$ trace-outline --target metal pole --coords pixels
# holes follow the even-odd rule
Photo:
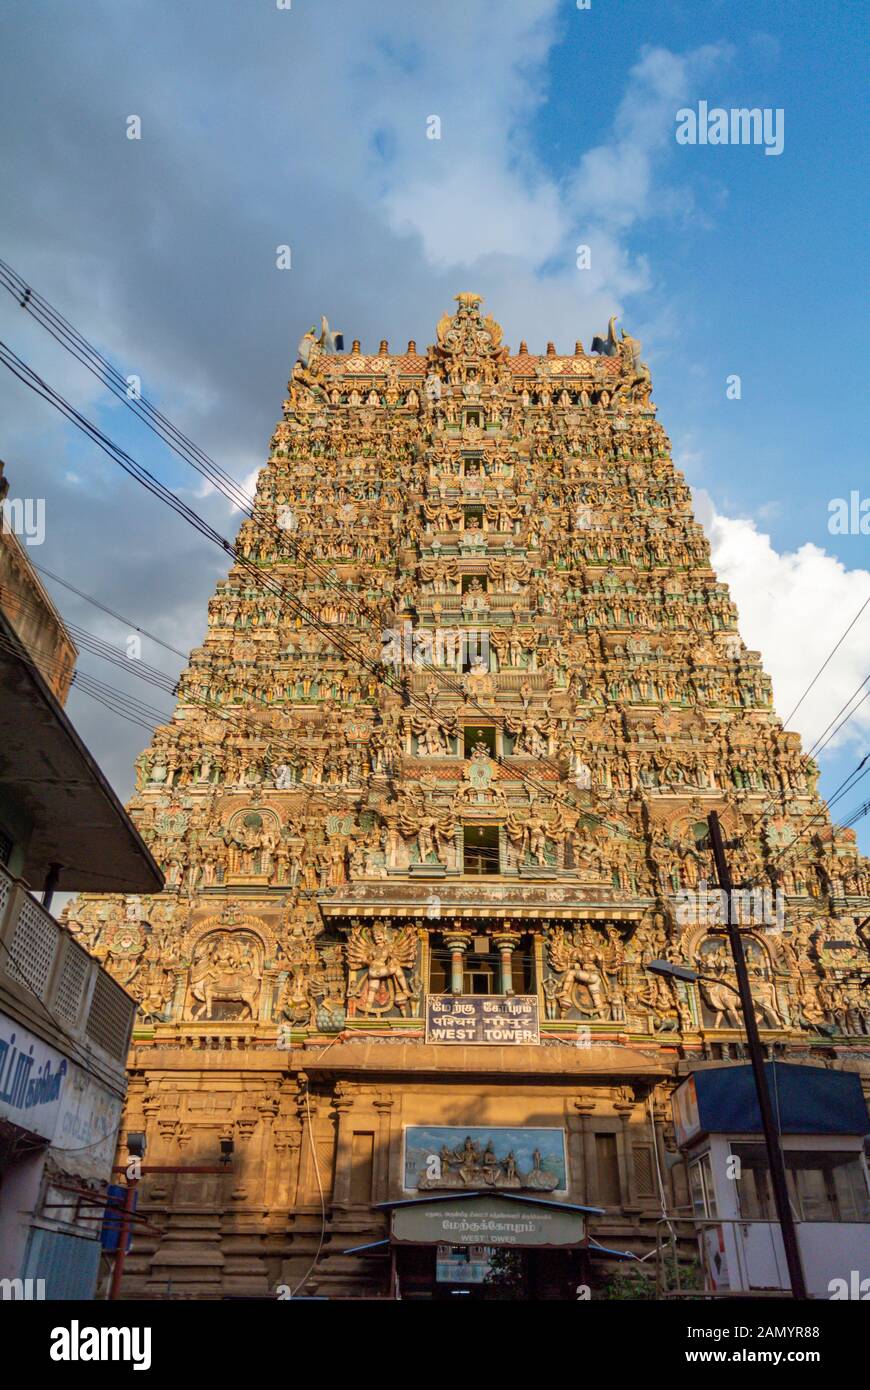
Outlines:
[[[733,957],[747,1040],[765,1139],[774,1200],[781,1230],[792,1295],[796,1299],[807,1299],[807,1294],[796,1230],[789,1199],[782,1151],[772,1109],[761,1044],[740,932],[732,907],[733,884],[726,859],[721,829],[716,811],[708,814],[708,824],[719,884],[727,896],[728,914],[727,932]]]
[[[44,882],[42,893],[41,902],[46,911],[50,910],[51,905],[55,891],[56,891],[62,869],[60,863],[52,862],[49,866]]]
[[[120,1296],[120,1289],[124,1271],[127,1248],[127,1243],[130,1230],[135,1190],[137,1186],[137,1178],[128,1179],[121,1219],[118,1246],[112,1272],[112,1279],[109,1294],[109,1300],[117,1300]]]

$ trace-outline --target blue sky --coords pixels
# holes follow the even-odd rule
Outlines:
[[[293,0],[292,9],[215,0],[69,4],[48,0],[2,14],[2,171],[6,196],[0,252],[119,364],[142,375],[145,391],[232,473],[250,479],[263,459],[299,336],[321,312],[365,345],[431,341],[435,323],[458,289],[480,290],[514,348],[522,336],[537,351],[551,338],[562,351],[604,329],[610,312],[643,342],[661,417],[741,612],[741,630],[772,672],[780,713],[788,711],[870,589],[870,537],[828,533],[829,499],[870,490],[863,425],[866,366],[866,10],[858,4],[721,0],[594,0],[587,12],[570,0],[448,0],[430,8],[387,0]],[[48,533],[38,559],[181,648],[197,643],[222,559],[8,380],[1,381],[1,450],[15,492],[47,497]],[[0,335],[169,483],[197,489],[198,483],[8,302],[0,302]],[[699,103],[784,109],[785,151],[771,158],[758,147],[677,146],[675,110]],[[870,609],[793,721],[810,743],[870,668]],[[123,794],[145,735],[89,707],[81,695],[72,708],[81,729]],[[870,747],[870,700],[825,759],[823,788],[831,790]],[[64,613],[122,644],[125,631],[58,591]],[[196,503],[230,534],[237,521],[219,499],[201,496]],[[293,271],[276,271],[275,247],[293,245]],[[838,808],[846,812],[870,794],[870,776]],[[592,246],[592,270],[577,271],[575,247]],[[142,141],[125,139],[129,114],[142,117]],[[424,136],[429,115],[442,118],[440,142]],[[726,399],[726,378],[740,376],[741,399]],[[136,684],[139,695],[166,709],[160,694]]]

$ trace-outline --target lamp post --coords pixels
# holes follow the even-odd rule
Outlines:
[[[663,960],[657,959],[646,964],[645,968],[652,973],[691,983],[701,980],[708,980],[732,990],[740,998],[744,1020],[747,1024],[746,1032],[761,1117],[777,1215],[781,1229],[792,1294],[795,1299],[807,1299],[806,1288],[797,1236],[788,1195],[784,1162],[773,1115],[756,1022],[750,994],[750,1012],[746,1011],[743,994],[739,988],[720,978]]]
[[[728,908],[726,929],[734,962],[737,985],[667,961],[655,960],[645,967],[654,973],[689,982],[713,978],[718,985],[725,984],[739,996],[764,1135],[774,1200],[782,1236],[792,1295],[796,1299],[807,1299],[807,1293],[796,1230],[788,1194],[785,1165],[770,1098],[761,1043],[740,931],[731,908],[733,885],[726,859],[718,817],[714,811],[708,818],[711,840],[720,886],[727,895]]]

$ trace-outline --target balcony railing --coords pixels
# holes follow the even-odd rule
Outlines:
[[[26,884],[0,867],[0,1007],[8,1012],[17,1000],[34,1021],[56,1028],[58,1034],[109,1062],[115,1071],[125,1063],[137,1004],[97,962],[92,958],[40,903],[33,898]]]

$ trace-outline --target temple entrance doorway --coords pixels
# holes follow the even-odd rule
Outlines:
[[[421,1245],[401,1247],[396,1250],[396,1274],[401,1299],[503,1301],[576,1300],[578,1285],[588,1283],[588,1258],[583,1250],[542,1250],[500,1247],[466,1247]]]

